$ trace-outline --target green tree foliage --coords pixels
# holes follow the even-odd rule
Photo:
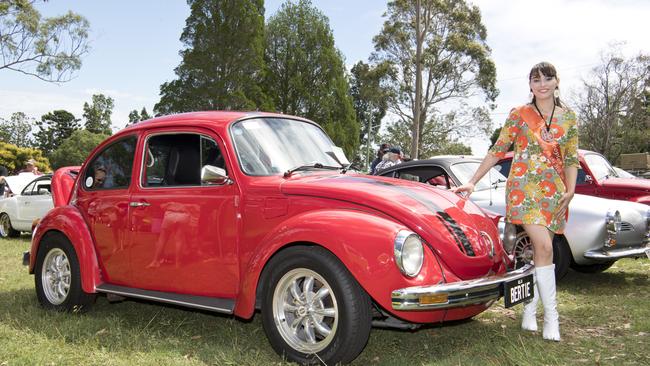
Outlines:
[[[215,1],[209,0],[187,0],[191,10],[181,37],[185,49],[180,52],[182,59],[181,63],[175,70],[178,79],[161,84],[160,91],[161,100],[153,107],[157,114],[166,114],[189,111],[235,109],[246,110],[265,109],[269,107],[260,87],[264,66],[264,0]]]
[[[112,133],[112,124],[111,117],[114,106],[114,101],[113,99],[102,94],[96,94],[92,96],[92,104],[84,103],[83,110],[83,116],[85,120],[85,129],[93,133],[111,135]]]
[[[144,106],[140,112],[136,110],[132,110],[128,115],[129,121],[127,125],[127,126],[142,121],[147,120],[152,118],[147,112],[145,107]]]
[[[25,115],[23,112],[14,112],[11,116],[9,120],[7,120],[0,118],[0,140],[24,148],[33,146],[33,141],[31,135],[32,126],[34,123],[34,119]]]
[[[367,170],[375,154],[374,145],[378,144],[377,137],[383,118],[385,117],[388,106],[388,91],[382,84],[382,80],[385,75],[386,69],[380,66],[374,67],[360,61],[351,68],[350,90],[357,119],[360,125],[360,133],[359,137],[361,146],[359,159],[364,162],[364,166]]]
[[[412,126],[416,108],[415,67],[416,46],[419,41],[422,45],[422,86],[420,104],[420,124],[421,138],[420,145],[424,145],[427,138],[425,125],[431,121],[433,115],[443,102],[453,102],[465,99],[479,92],[484,94],[486,101],[493,102],[498,94],[496,87],[496,68],[490,56],[491,51],[486,43],[487,31],[481,20],[480,10],[463,0],[421,0],[421,30],[418,35],[415,24],[416,2],[411,0],[395,0],[388,3],[387,18],[380,33],[373,40],[376,49],[372,56],[373,61],[388,63],[391,68],[388,81],[392,91],[392,96],[389,104],[390,110],[402,120],[397,126]],[[487,113],[484,111],[474,111],[470,113]]]
[[[51,171],[48,159],[43,156],[40,150],[27,147],[20,147],[14,144],[0,141],[0,165],[4,165],[11,174],[16,173],[25,167],[25,163],[30,159],[34,159],[36,162],[36,167],[42,172],[46,173]]]
[[[93,133],[87,130],[75,130],[69,138],[65,139],[55,151],[53,152],[51,162],[52,166],[56,169],[66,166],[72,166],[81,165],[93,149],[107,138],[110,134],[101,134]]]
[[[337,145],[341,146],[348,156],[354,156],[358,145],[359,127],[348,89],[342,55],[335,47],[333,34],[329,26],[328,19],[307,0],[301,0],[295,3],[289,2],[284,3],[278,12],[269,19],[266,30],[266,50],[267,72],[264,85],[266,92],[273,101],[278,112],[303,116],[320,124]]]
[[[70,112],[63,110],[55,110],[42,116],[40,121],[36,121],[36,125],[39,129],[35,134],[35,146],[42,151],[45,156],[50,158],[55,149],[76,130],[80,129],[80,119],[78,119]]]
[[[650,84],[650,56],[642,54],[631,58],[624,58],[620,51],[619,45],[615,45],[601,55],[601,64],[593,69],[589,77],[584,80],[582,89],[573,102],[580,121],[580,147],[602,153],[612,162],[617,161],[621,153],[635,153],[648,151],[650,136],[650,123],[648,107],[648,88]]]
[[[0,4],[0,53],[2,60],[0,64],[0,70],[12,70],[50,82],[68,82],[81,67],[81,57],[89,51],[88,39],[89,23],[85,18],[72,12],[60,16],[42,19],[40,14],[34,7],[35,0],[2,0]]]
[[[429,158],[436,155],[458,154],[471,155],[471,148],[459,142],[472,129],[483,129],[481,133],[488,134],[487,129],[491,129],[490,115],[482,109],[473,109],[465,107],[443,115],[435,115],[424,124],[421,136],[420,158]],[[400,119],[388,125],[385,133],[381,135],[381,141],[400,147],[410,146],[412,139],[411,131],[413,122]]]

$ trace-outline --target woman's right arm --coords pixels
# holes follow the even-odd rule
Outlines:
[[[468,196],[472,194],[474,190],[476,184],[500,159],[491,152],[488,152],[482,161],[479,167],[470,180],[465,184],[461,186],[451,189],[452,192],[457,193],[464,193]]]

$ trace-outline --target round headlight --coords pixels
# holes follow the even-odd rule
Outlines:
[[[403,274],[410,277],[414,277],[418,275],[422,267],[424,255],[424,251],[422,241],[418,235],[409,231],[403,230],[398,233],[395,239],[394,246],[394,253],[397,266]]]
[[[621,230],[621,225],[622,221],[620,213],[618,210],[614,211],[610,210],[609,209],[606,215],[607,230],[610,231],[617,232]]]

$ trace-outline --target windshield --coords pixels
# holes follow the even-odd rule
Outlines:
[[[596,154],[585,154],[585,160],[589,168],[594,176],[593,179],[599,180],[610,177],[618,177],[618,175],[609,163],[603,156]]]
[[[479,162],[466,162],[452,165],[451,170],[455,177],[459,180],[461,184],[465,184],[470,180],[474,173],[478,168],[480,164]],[[506,177],[494,168],[491,168],[485,176],[480,180],[479,180],[475,186],[475,191],[478,191],[488,189],[495,184],[501,184],[506,182]]]
[[[340,163],[336,160],[334,151],[337,149],[327,135],[318,127],[310,123],[301,121],[281,118],[254,118],[235,123],[231,129],[234,144],[242,170],[249,175],[261,176],[278,175],[300,166],[319,164],[326,166],[341,167]]]

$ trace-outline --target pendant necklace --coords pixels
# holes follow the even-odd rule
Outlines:
[[[546,129],[542,128],[541,131],[541,136],[544,141],[549,142],[553,141],[554,140],[554,136],[553,135],[550,131],[550,125],[551,125],[555,110],[555,103],[553,103],[553,109],[550,117],[547,123],[543,115],[537,105],[536,102],[533,102],[535,108],[544,122]]]

